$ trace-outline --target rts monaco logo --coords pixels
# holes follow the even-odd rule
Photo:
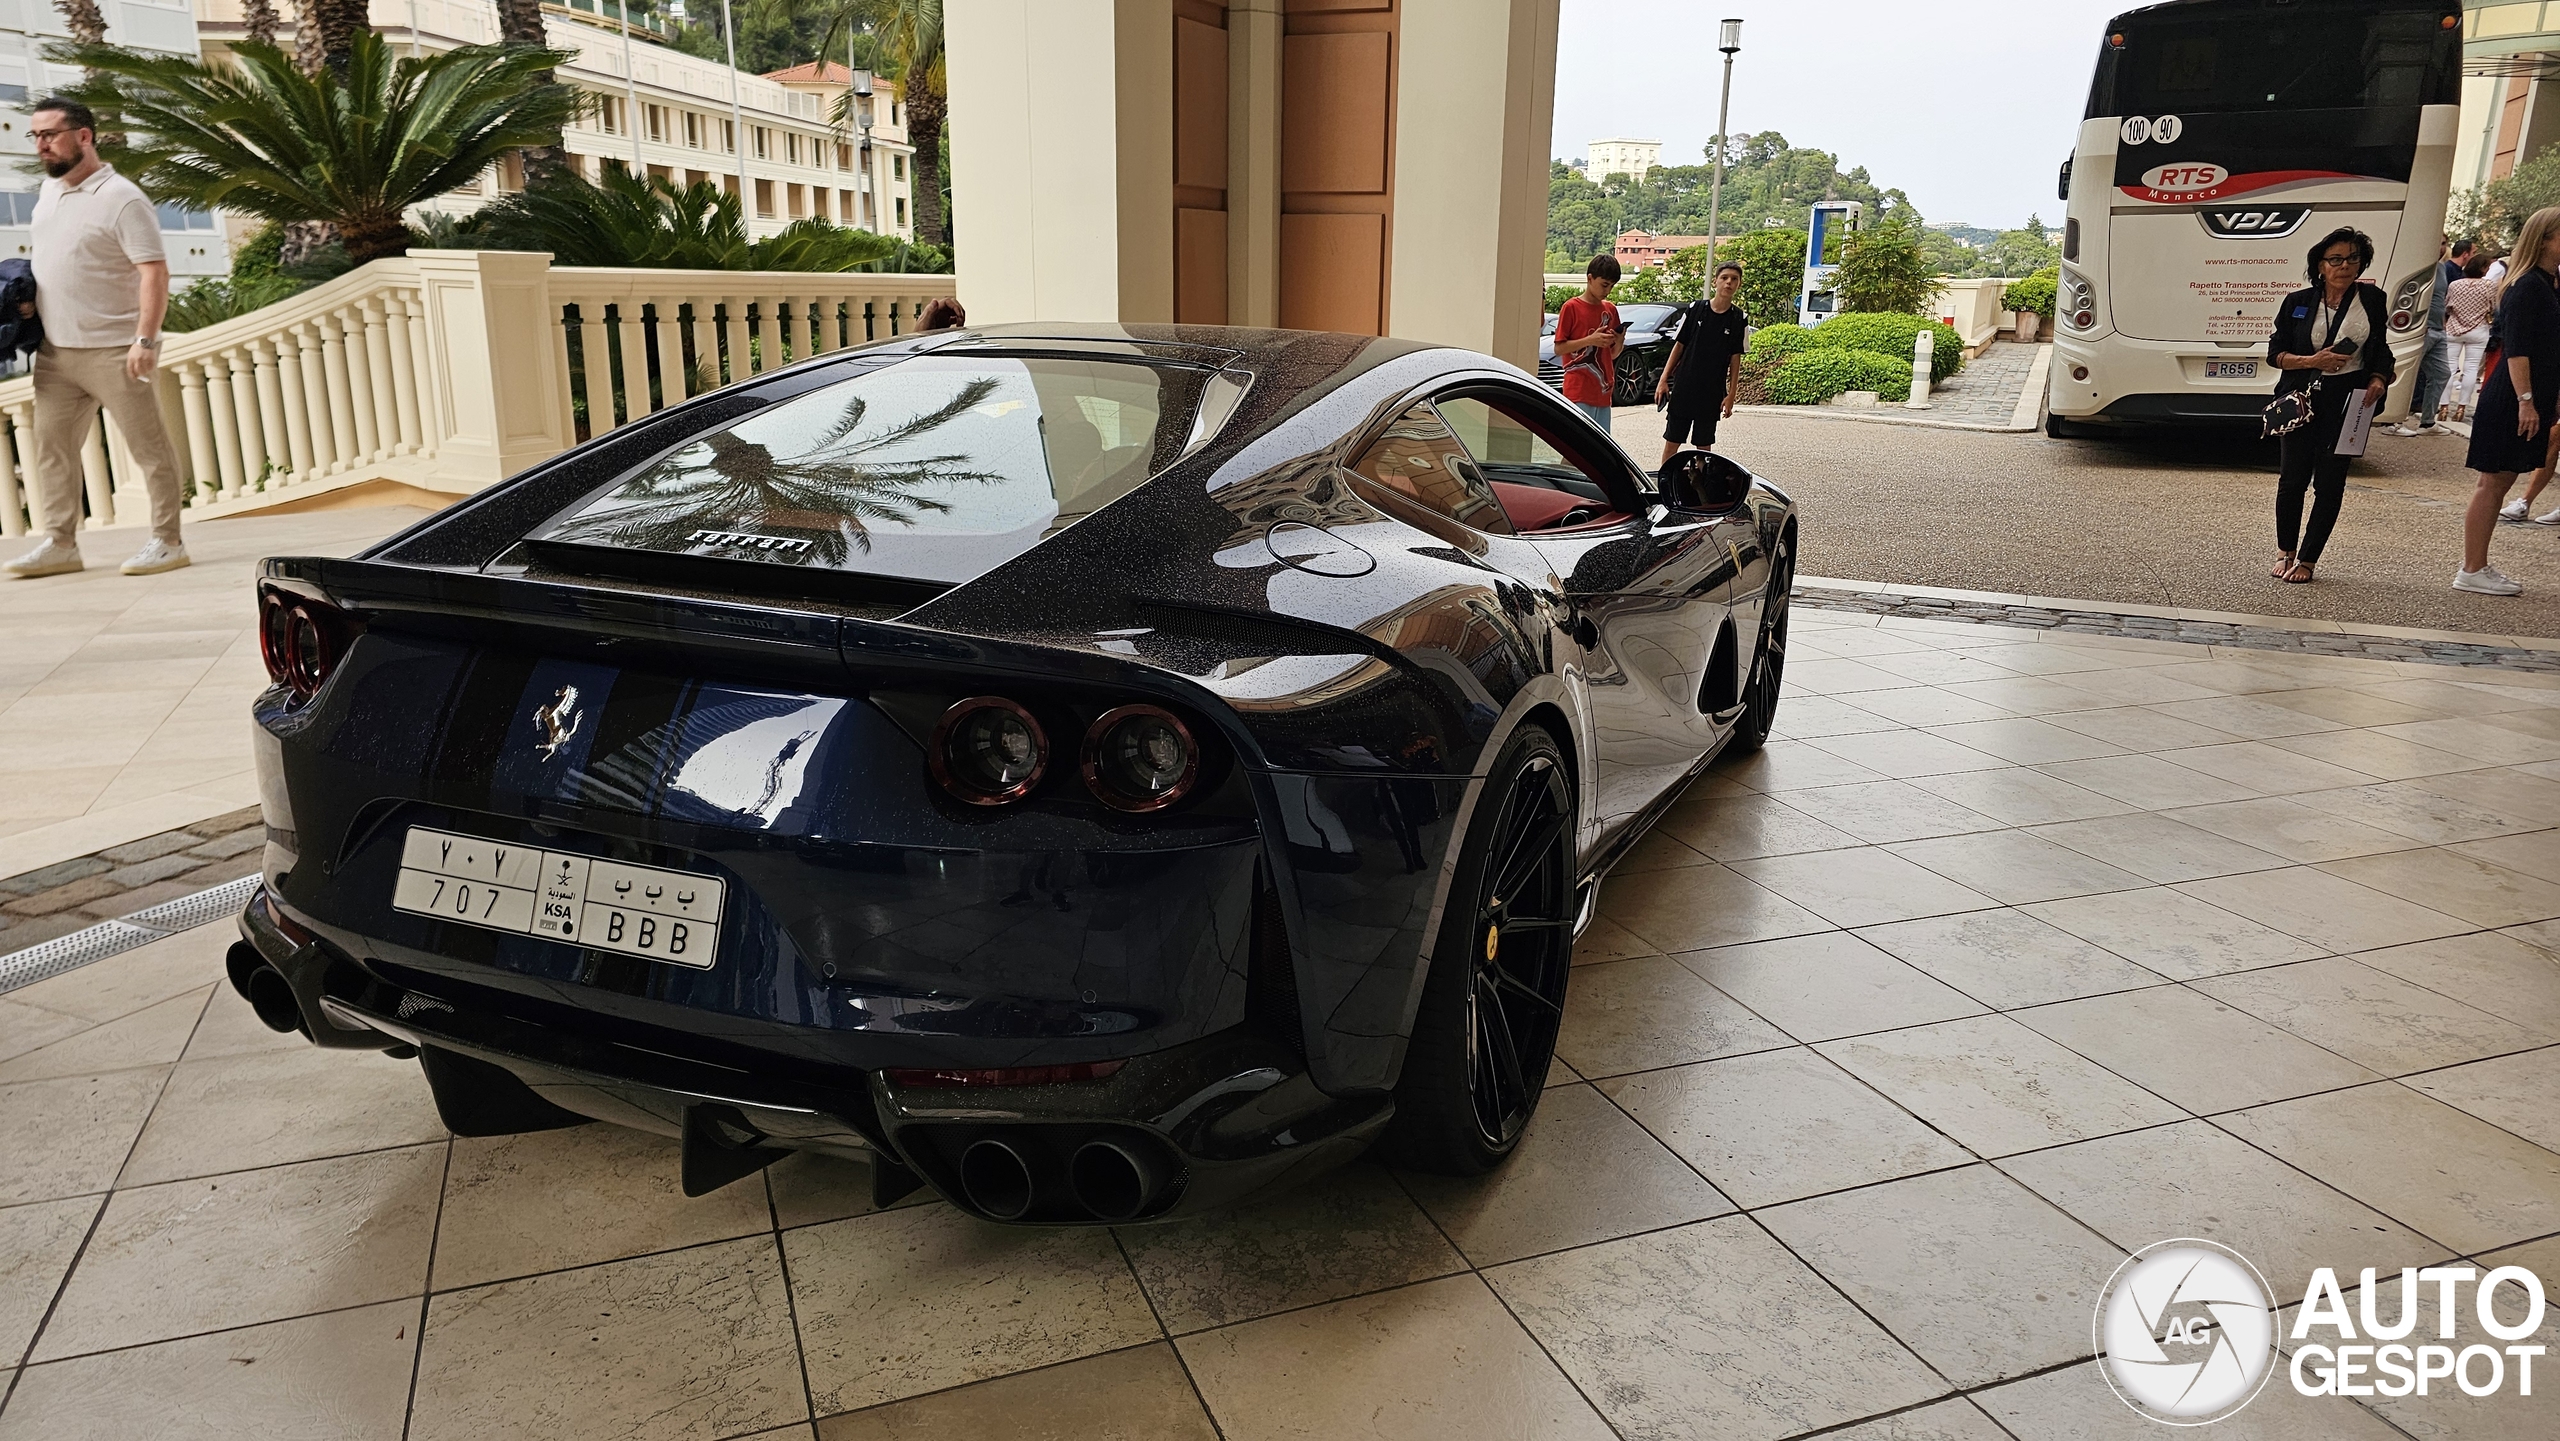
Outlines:
[[[2184,194],[2210,191],[2230,180],[2230,172],[2220,165],[2203,162],[2182,162],[2152,167],[2142,174],[2141,183],[2144,188],[2164,194]]]

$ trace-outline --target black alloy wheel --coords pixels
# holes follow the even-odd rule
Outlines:
[[[1486,1172],[1514,1150],[1541,1096],[1560,1024],[1570,968],[1574,914],[1574,802],[1560,750],[1546,730],[1530,725],[1513,737],[1492,771],[1466,838],[1397,1094],[1397,1114],[1388,1143],[1396,1163],[1445,1174],[1470,1175]]]
[[[1763,608],[1759,642],[1744,691],[1745,711],[1736,724],[1728,753],[1740,755],[1759,749],[1770,736],[1781,695],[1793,577],[1792,535],[1784,535],[1774,546],[1771,557],[1771,577]]]
[[[1627,364],[1618,369],[1613,403],[1617,406],[1626,407],[1644,405],[1650,402],[1653,377],[1644,373],[1641,364]]]

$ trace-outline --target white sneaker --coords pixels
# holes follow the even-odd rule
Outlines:
[[[2451,587],[2457,590],[2496,596],[2514,596],[2523,593],[2521,584],[2499,572],[2493,566],[2485,565],[2478,571],[2458,570]]]
[[[2560,507],[2556,507],[2542,515],[2533,517],[2531,523],[2546,526],[2560,526]]]
[[[126,575],[148,575],[161,573],[191,565],[191,560],[183,544],[168,544],[155,537],[133,556],[121,564],[120,571]]]
[[[2518,497],[2505,504],[2498,513],[2499,519],[2514,522],[2521,522],[2527,520],[2528,504],[2524,498]]]
[[[2404,422],[2390,428],[2388,433],[2399,437],[2413,437],[2439,433],[2433,425],[2413,427]]]
[[[0,568],[0,572],[17,579],[34,578],[81,571],[85,565],[76,546],[63,546],[48,537],[31,550]]]

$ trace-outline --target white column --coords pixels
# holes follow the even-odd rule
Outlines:
[[[292,448],[283,386],[278,367],[277,346],[272,338],[261,338],[250,343],[248,350],[253,368],[254,388],[258,403],[263,455],[278,469],[287,473],[277,483],[289,480],[292,467]]]
[[[261,487],[268,460],[254,358],[245,346],[225,351],[221,360],[229,369],[244,489],[256,489]]]
[[[392,412],[397,422],[397,449],[399,454],[413,454],[419,449],[421,437],[416,370],[409,314],[409,302],[405,294],[390,296],[385,304],[391,383],[393,390]]]
[[[353,399],[343,330],[336,314],[323,314],[317,322],[330,427],[329,469],[336,472],[352,464],[358,452]]]
[[[303,478],[315,479],[329,471],[336,463],[338,442],[333,423],[329,380],[319,325],[305,322],[293,328],[292,339],[297,350],[302,382],[303,402],[301,408],[308,428],[311,456]]]
[[[180,364],[176,366],[181,390],[181,403],[187,428],[191,477],[201,501],[209,501],[219,494],[222,480],[215,458],[207,399],[206,383],[212,362]]]
[[[223,493],[237,496],[245,488],[231,373],[217,356],[201,362],[208,394],[209,425]]]
[[[727,338],[728,366],[723,383],[733,383],[747,378],[751,374],[750,355],[750,339],[746,313],[748,302],[745,297],[733,294],[722,298],[719,302],[725,312],[722,326]]]
[[[285,419],[290,470],[288,484],[310,478],[314,474],[318,450],[313,437],[310,378],[303,363],[301,326],[273,339],[281,398],[280,409]]]
[[[359,463],[372,460],[380,453],[381,433],[375,406],[376,390],[372,376],[375,352],[368,326],[359,305],[348,305],[332,313],[331,319],[336,323],[343,338],[342,345],[348,377],[349,407],[354,423],[354,460]]]
[[[618,425],[613,389],[610,330],[604,318],[606,307],[602,301],[587,299],[578,302],[581,370],[587,402],[589,438],[601,436]]]
[[[377,459],[389,456],[399,448],[399,426],[389,328],[382,297],[371,297],[360,303],[366,343],[367,369],[375,434],[370,450]]]
[[[645,324],[642,302],[627,293],[617,303],[616,342],[621,356],[624,414],[631,421],[653,412],[644,332]]]

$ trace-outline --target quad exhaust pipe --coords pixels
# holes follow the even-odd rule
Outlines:
[[[1096,1140],[1079,1147],[1069,1165],[1069,1183],[1077,1202],[1097,1219],[1114,1223],[1132,1220],[1143,1214],[1159,1194],[1165,1177],[1161,1165],[1152,1158],[1116,1141]]]
[[[996,1221],[1093,1221],[1119,1223],[1135,1220],[1159,1208],[1175,1178],[1174,1169],[1156,1147],[1135,1138],[1091,1139],[1068,1152],[1059,1140],[1026,1127],[1003,1135],[980,1134],[960,1151],[957,1173],[959,1192],[971,1208]]]
[[[960,1166],[960,1183],[969,1202],[991,1218],[1002,1221],[1019,1221],[1030,1213],[1036,1194],[1030,1168],[1022,1153],[1007,1141],[984,1139],[972,1143],[963,1153]]]
[[[235,991],[250,1005],[260,1021],[273,1031],[309,1033],[308,1024],[289,980],[244,940],[233,945],[226,954],[226,970]]]

